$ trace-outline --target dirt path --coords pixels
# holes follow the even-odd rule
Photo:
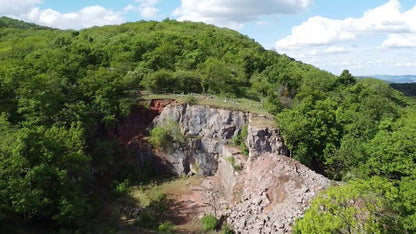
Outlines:
[[[210,212],[211,208],[205,203],[206,199],[206,193],[207,189],[204,185],[205,178],[195,176],[189,178],[172,181],[163,186],[168,199],[172,201],[172,206],[169,208],[172,213],[172,220],[175,226],[174,231],[178,233],[200,233],[202,229],[200,218],[205,214]]]

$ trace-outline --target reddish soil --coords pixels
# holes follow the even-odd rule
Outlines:
[[[146,129],[151,123],[156,116],[160,114],[163,110],[165,106],[172,102],[172,100],[151,100],[149,109],[143,107],[132,110],[128,117],[119,124],[118,129],[118,136],[119,141],[125,144],[129,144],[133,139],[141,138],[146,135]]]
[[[155,100],[151,100],[149,109],[158,113],[159,114],[163,111],[164,107],[165,107],[174,101],[173,99],[153,99]]]
[[[206,203],[207,189],[205,183],[208,178],[193,176],[194,177],[178,179],[161,186],[167,195],[167,198],[171,201],[170,210],[170,218],[174,224],[174,229],[175,233],[201,233],[202,228],[200,218],[203,215],[207,213],[211,213],[210,208]]]

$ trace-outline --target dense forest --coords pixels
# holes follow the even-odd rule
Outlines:
[[[47,28],[2,17],[0,23],[0,198],[0,227],[6,230],[13,228],[13,224],[48,227],[52,230],[61,230],[86,232],[91,219],[97,210],[101,187],[111,187],[113,180],[122,181],[133,177],[122,173],[118,165],[123,148],[112,135],[116,127],[137,105],[141,89],[154,92],[203,93],[229,97],[242,97],[262,101],[266,109],[274,115],[293,158],[340,184],[317,197],[303,219],[296,221],[295,230],[300,233],[368,232],[387,233],[416,233],[416,117],[415,100],[389,87],[387,83],[373,79],[356,79],[346,70],[337,76],[264,48],[253,40],[234,31],[201,23],[181,22],[171,20],[129,23],[116,26],[95,27],[78,31]],[[132,183],[137,183],[146,178],[145,173],[138,173]]]

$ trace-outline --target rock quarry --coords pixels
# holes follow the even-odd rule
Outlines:
[[[230,225],[236,233],[291,233],[294,221],[303,215],[311,200],[316,196],[318,192],[330,186],[330,180],[318,174],[291,158],[278,129],[275,123],[271,117],[242,111],[225,109],[202,105],[179,104],[174,101],[164,101],[162,106],[159,102],[152,102],[151,107],[153,120],[145,123],[147,132],[167,120],[177,122],[186,140],[186,146],[176,149],[169,153],[153,150],[138,140],[141,136],[135,138],[127,144],[137,159],[139,165],[144,165],[146,161],[150,161],[155,165],[163,165],[164,169],[175,175],[196,175],[206,176],[204,201],[208,206],[204,213],[214,213],[216,217],[222,219]],[[232,145],[232,138],[237,136],[242,132],[243,128],[247,128],[247,136],[244,143],[248,148],[248,155],[244,155],[241,148]],[[144,132],[144,125],[140,128]]]

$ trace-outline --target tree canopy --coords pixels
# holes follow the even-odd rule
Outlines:
[[[136,105],[138,89],[157,92],[203,93],[234,97],[244,97],[258,100],[276,117],[277,123],[293,157],[318,172],[346,184],[340,187],[347,192],[341,196],[333,188],[313,201],[310,212],[317,215],[307,215],[297,225],[299,232],[308,232],[309,228],[319,228],[319,222],[325,222],[321,227],[324,232],[350,230],[392,230],[379,225],[390,225],[385,220],[375,216],[379,213],[399,215],[392,227],[403,232],[416,232],[416,209],[415,176],[416,150],[414,142],[416,138],[415,100],[391,88],[384,82],[372,79],[357,79],[346,69],[339,76],[318,69],[271,50],[266,50],[255,41],[230,29],[220,28],[202,23],[182,22],[171,20],[128,23],[116,26],[95,27],[78,31],[54,29],[0,17],[0,200],[0,226],[10,222],[43,223],[55,228],[79,229],[93,209],[92,204],[96,179],[107,172],[111,172],[115,159],[122,149],[116,139],[110,137],[115,127]],[[346,227],[339,219],[333,220],[318,206],[329,203],[329,197],[338,201],[330,212],[342,215],[350,221]],[[346,200],[363,199],[365,206],[365,218],[358,220],[352,216],[360,214],[359,207],[341,205]],[[165,140],[173,134],[159,130],[153,134]],[[381,198],[386,190],[393,191],[397,199]],[[335,229],[325,229],[329,221],[338,224]],[[315,227],[306,227],[308,222],[317,223]],[[379,188],[381,180],[388,188]],[[366,184],[366,179],[377,177]],[[366,185],[360,187],[358,180]]]

